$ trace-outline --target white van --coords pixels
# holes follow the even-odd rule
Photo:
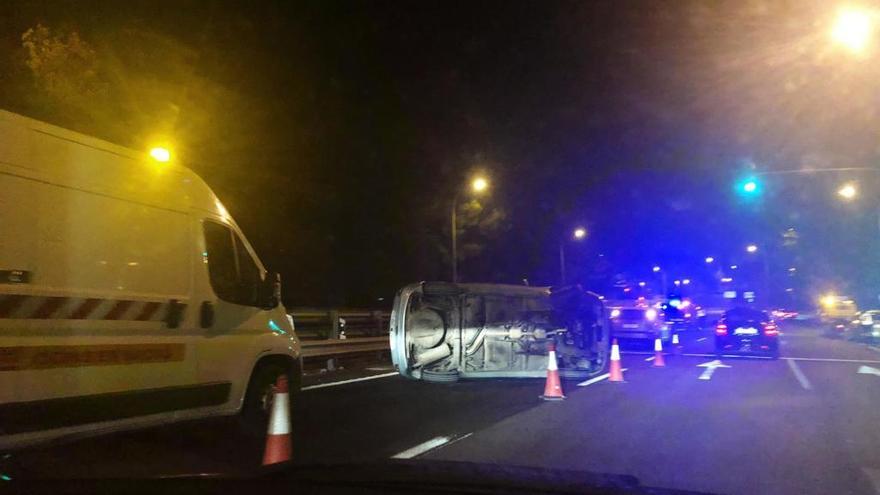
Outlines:
[[[267,273],[238,227],[209,187],[189,168],[155,161],[145,154],[0,110],[0,449],[10,449],[59,438],[134,428],[199,417],[240,413],[257,423],[264,418],[271,383],[284,372],[298,388],[300,347],[292,322],[281,303],[278,274]]]

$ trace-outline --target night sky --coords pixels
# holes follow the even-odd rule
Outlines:
[[[848,56],[829,43],[828,29],[835,10],[824,2],[538,2],[534,1],[464,2],[196,2],[6,1],[0,7],[0,102],[2,107],[142,149],[157,128],[174,137],[177,154],[215,189],[270,269],[281,272],[288,306],[386,306],[398,287],[416,280],[449,278],[449,212],[454,194],[461,194],[461,278],[470,281],[557,283],[559,242],[565,239],[572,278],[600,290],[615,273],[630,281],[647,277],[654,262],[669,267],[671,276],[711,277],[702,262],[708,254],[728,263],[747,263],[742,247],[750,241],[766,246],[775,271],[797,264],[804,278],[778,282],[778,288],[795,284],[805,295],[834,286],[868,296],[877,294],[877,173],[768,176],[761,199],[746,202],[733,191],[736,180],[753,169],[761,171],[877,166],[879,64]],[[59,33],[75,32],[94,48],[105,112],[40,95],[24,61],[21,34],[39,23]],[[832,192],[841,179],[862,178],[862,195],[856,204],[840,205]],[[466,187],[476,173],[490,178],[490,193],[474,203]],[[790,227],[799,231],[798,246],[784,246],[781,233]],[[590,238],[578,243],[569,240],[571,228],[588,226]]]

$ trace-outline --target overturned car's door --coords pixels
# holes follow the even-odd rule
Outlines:
[[[432,381],[454,381],[461,377],[542,377],[546,374],[548,342],[556,342],[560,373],[564,376],[588,378],[602,373],[607,366],[610,329],[601,300],[596,296],[574,287],[559,289],[492,284],[453,284],[437,282],[426,282],[405,287],[396,296],[391,321],[391,349],[393,362],[402,375]]]

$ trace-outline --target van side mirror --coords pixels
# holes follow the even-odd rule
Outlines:
[[[258,306],[264,309],[273,309],[278,306],[281,300],[281,281],[280,274],[276,272],[268,272],[260,285],[258,297]]]

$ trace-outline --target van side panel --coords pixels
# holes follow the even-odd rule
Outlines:
[[[0,415],[8,432],[17,433],[16,418],[32,418],[27,403],[34,405],[30,410],[45,410],[53,399],[93,397],[122,392],[153,391],[195,384],[195,313],[189,305],[191,286],[191,231],[186,213],[135,203],[79,189],[12,174],[0,169],[0,224],[4,233],[0,248],[0,271],[20,271],[26,275],[17,283],[0,283]],[[165,323],[173,301],[182,318],[176,329]],[[89,400],[67,401],[65,408],[90,407],[97,403]],[[44,426],[34,422],[28,429]]]

